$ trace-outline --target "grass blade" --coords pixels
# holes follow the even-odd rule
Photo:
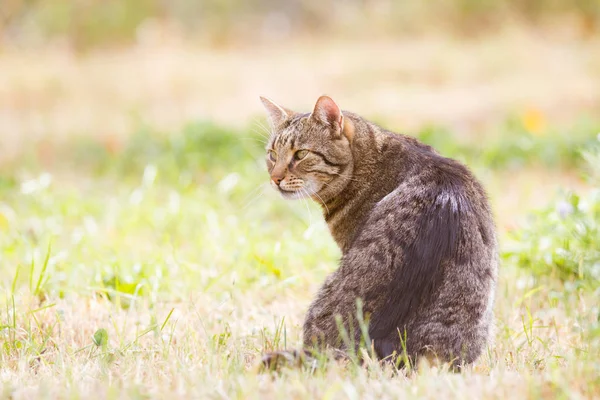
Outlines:
[[[165,320],[161,326],[160,329],[161,333],[169,320],[174,311],[174,308],[172,308],[170,312],[168,314]]]
[[[39,276],[34,293],[34,295],[38,295],[46,272],[49,260],[51,251],[51,240],[48,245],[48,249],[47,252],[42,269]],[[32,265],[32,273],[33,271],[33,263]]]

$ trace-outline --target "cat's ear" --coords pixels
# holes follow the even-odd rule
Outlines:
[[[261,96],[260,99],[264,106],[268,114],[270,124],[272,129],[276,128],[280,125],[287,119],[294,114],[294,112],[278,105],[271,100],[267,98]]]
[[[334,100],[327,96],[320,96],[316,103],[311,117],[316,120],[328,126],[333,129],[336,135],[345,135],[349,141],[352,142],[354,131],[354,127],[351,121],[347,119],[345,119],[341,110]]]
[[[334,100],[327,96],[320,96],[316,103],[311,117],[320,122],[338,130],[338,133],[343,126],[343,116],[341,110]]]

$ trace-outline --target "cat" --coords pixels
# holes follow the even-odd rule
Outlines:
[[[303,351],[268,353],[262,361],[268,367],[282,359],[298,358],[328,349],[344,353],[358,349],[349,349],[348,340],[342,340],[340,325],[350,334],[355,347],[365,339],[358,323],[357,300],[362,303],[362,311],[368,326],[369,343],[377,358],[382,359],[416,363],[421,357],[437,360],[459,368],[474,363],[491,339],[493,328],[493,308],[498,266],[498,252],[495,226],[487,196],[481,184],[463,164],[440,155],[431,147],[411,137],[388,131],[350,112],[342,111],[329,96],[320,96],[311,113],[296,113],[262,97],[271,128],[266,157],[271,186],[287,199],[311,198],[321,205],[326,223],[342,254],[339,268],[328,276],[309,308],[303,326]]]

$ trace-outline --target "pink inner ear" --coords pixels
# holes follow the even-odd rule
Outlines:
[[[321,96],[318,100],[314,110],[314,114],[318,117],[324,122],[331,124],[341,122],[341,111],[337,104],[328,96]]]
[[[282,107],[276,104],[271,100],[267,98],[261,96],[260,98],[267,111],[272,129],[280,124],[291,115],[293,114],[293,112]]]

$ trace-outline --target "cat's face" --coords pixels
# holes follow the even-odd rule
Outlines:
[[[353,167],[351,147],[352,129],[350,120],[345,121],[339,108],[330,98],[323,96],[318,101],[313,112],[309,114],[294,113],[277,105],[269,100],[261,98],[268,112],[272,130],[266,149],[266,162],[270,177],[271,186],[282,194],[283,198],[294,199],[309,197],[321,202],[326,201],[338,194],[349,182]]]

